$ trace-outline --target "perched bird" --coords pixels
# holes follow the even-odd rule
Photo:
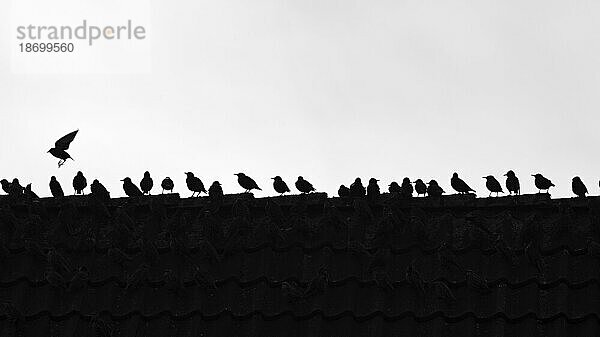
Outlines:
[[[162,193],[166,190],[172,193],[174,186],[174,184],[170,177],[165,177],[161,183],[161,186],[163,190]]]
[[[149,194],[149,193],[153,186],[153,180],[151,177],[149,172],[147,171],[146,171],[141,181],[140,182],[140,186],[143,193],[144,194]]]
[[[236,173],[238,174],[233,174],[238,177],[238,182],[240,186],[244,188],[246,193],[248,193],[253,189],[261,190],[261,189],[253,179],[243,173]]]
[[[397,194],[401,193],[401,189],[402,190],[400,186],[397,182],[393,181],[388,187],[388,189],[389,193],[393,194]]]
[[[282,195],[287,192],[290,192],[290,189],[280,176],[276,176],[270,179],[274,180],[273,185],[273,186],[276,192],[281,194]]]
[[[129,177],[125,177],[127,178],[122,179],[123,185],[123,189],[125,193],[128,197],[138,197],[143,195],[143,194],[140,190],[132,181]]]
[[[427,194],[432,197],[437,197],[441,196],[445,192],[438,184],[436,180],[430,180],[429,185],[427,189]]]
[[[202,181],[191,172],[186,172],[186,184],[189,190],[193,192],[191,197],[194,197],[196,192],[197,193],[199,194],[196,196],[199,196],[201,192],[207,193]]]
[[[24,189],[20,184],[19,180],[16,178],[14,178],[12,182],[10,184],[10,190],[9,194],[11,195],[18,196],[22,195],[24,191]]]
[[[427,192],[427,186],[421,179],[417,179],[414,183],[415,185],[415,189],[417,193],[417,197],[418,196],[422,195],[425,196]]]
[[[99,179],[95,179],[90,186],[91,192],[92,195],[97,198],[101,200],[105,200],[105,201],[110,199],[110,194],[107,190],[98,180]]]
[[[538,193],[541,193],[541,190],[545,190],[549,193],[549,188],[555,186],[550,180],[546,178],[542,175],[538,173],[539,174],[531,175],[535,178],[534,180],[535,186],[539,189]]]
[[[300,175],[295,183],[296,188],[301,192],[304,193],[309,193],[313,191],[315,191],[315,189],[311,183],[306,180],[301,176]]]
[[[65,151],[68,150],[71,143],[73,141],[79,130],[76,130],[62,137],[54,143],[56,145],[47,152],[59,159],[58,166],[59,168],[64,164],[67,159],[74,159]]]
[[[520,195],[520,183],[514,172],[510,170],[505,174],[506,178],[506,187],[510,194],[511,194],[511,196],[514,191],[515,195]]]
[[[64,193],[62,188],[60,184],[57,180],[55,176],[52,176],[50,181],[49,185],[51,192],[52,196],[56,198],[63,197],[64,197]]]
[[[24,195],[28,198],[33,199],[37,199],[38,197],[36,193],[32,191],[31,186],[33,184],[29,183],[24,189]]]
[[[0,179],[0,184],[2,188],[3,191],[8,194],[11,192],[10,188],[10,184],[6,179],[2,179],[1,181]]]
[[[87,181],[85,177],[83,175],[81,171],[78,171],[76,175],[73,179],[73,187],[75,191],[75,194],[83,194],[83,190],[87,187]]]
[[[490,192],[489,196],[491,197],[491,194],[495,192],[498,197],[499,192],[504,193],[501,187],[501,185],[496,178],[491,175],[487,175],[489,176],[483,177],[483,179],[486,179],[486,186],[487,188]]]
[[[580,177],[577,176],[572,179],[572,189],[573,193],[579,197],[585,197],[588,192],[588,191],[585,185],[580,178]]]
[[[461,194],[467,194],[472,191],[472,192],[476,192],[466,184],[463,180],[459,178],[457,173],[453,173],[453,175],[451,179],[451,187]]]
[[[380,188],[378,184],[378,180],[374,178],[370,178],[367,187],[367,196],[372,197],[370,198],[376,197],[380,195]]]
[[[363,185],[360,178],[356,178],[354,182],[350,185],[350,195],[353,197],[361,197],[365,196],[366,192],[366,190]]]
[[[223,197],[223,190],[219,181],[214,181],[211,185],[208,190],[208,193],[209,197],[214,198],[219,198]]]
[[[340,185],[339,189],[338,190],[338,196],[342,198],[345,198],[350,196],[350,189],[344,185]]]

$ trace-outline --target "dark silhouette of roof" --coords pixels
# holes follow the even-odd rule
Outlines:
[[[600,197],[552,199],[546,194],[477,199],[474,195],[452,195],[439,198],[401,198],[384,192],[376,202],[366,203],[361,199],[329,198],[323,193],[257,199],[246,193],[223,196],[223,203],[216,208],[209,198],[180,199],[177,194],[111,199],[99,206],[91,195],[31,200],[0,196],[0,336],[8,336],[320,336],[595,336],[600,330],[598,307],[600,239],[597,227],[600,216]]]

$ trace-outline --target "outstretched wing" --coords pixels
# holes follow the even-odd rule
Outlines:
[[[79,130],[76,130],[64,136],[55,142],[55,148],[63,150],[67,150],[69,148],[70,144],[74,139]]]

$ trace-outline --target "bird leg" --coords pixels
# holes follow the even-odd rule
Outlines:
[[[60,168],[65,162],[65,160],[61,160],[63,159],[59,160],[58,164],[58,168]]]

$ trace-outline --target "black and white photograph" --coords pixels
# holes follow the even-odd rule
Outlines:
[[[444,336],[449,337],[600,336],[600,33],[600,1],[287,0],[227,1],[185,0],[0,0],[0,337],[108,337],[353,337]]]

